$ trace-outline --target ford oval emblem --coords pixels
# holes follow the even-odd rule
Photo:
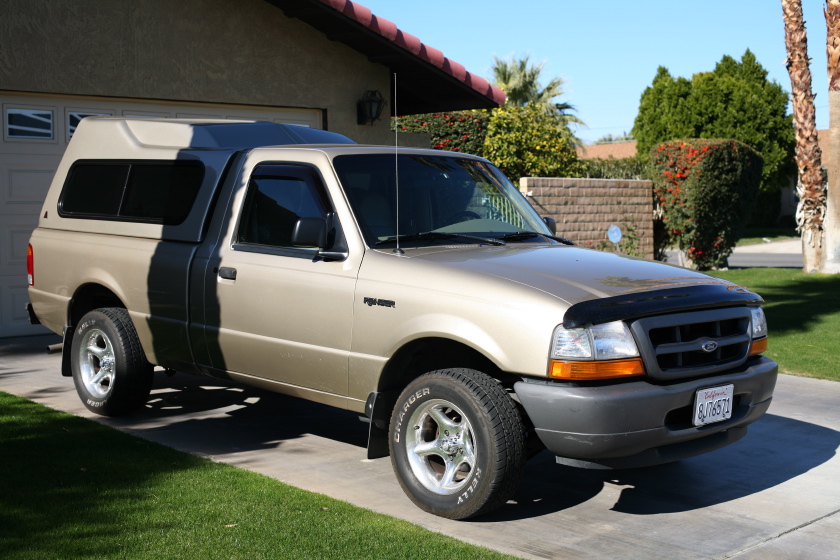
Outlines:
[[[713,341],[706,341],[701,347],[701,349],[705,352],[710,353],[714,351],[718,348],[718,346],[717,342]]]

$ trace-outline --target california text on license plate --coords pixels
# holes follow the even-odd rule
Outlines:
[[[731,418],[732,414],[732,404],[734,389],[734,384],[697,390],[695,401],[693,420],[694,426],[700,426],[711,423],[722,421]]]

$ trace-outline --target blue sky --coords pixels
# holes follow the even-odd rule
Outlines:
[[[785,66],[784,31],[780,0],[454,0],[358,0],[376,15],[392,21],[401,29],[416,36],[475,73],[490,79],[494,55],[500,58],[529,55],[532,61],[545,63],[543,74],[546,80],[557,75],[565,80],[563,101],[571,103],[588,127],[579,129],[576,134],[587,143],[610,133],[615,136],[631,130],[642,91],[651,83],[659,65],[664,66],[675,76],[691,77],[694,73],[712,70],[723,54],[739,59],[748,47],[773,79],[789,92],[790,82]],[[802,0],[809,42],[818,129],[828,128],[828,105],[824,18],[821,0]]]

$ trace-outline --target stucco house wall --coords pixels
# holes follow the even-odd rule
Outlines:
[[[48,185],[79,119],[88,114],[201,118],[256,119],[323,128],[344,134],[359,143],[390,144],[395,140],[389,129],[392,75],[389,64],[396,60],[416,72],[415,82],[430,89],[402,89],[404,95],[417,92],[420,99],[448,103],[447,94],[461,94],[456,103],[496,103],[500,92],[479,91],[468,83],[469,73],[460,82],[444,72],[454,64],[441,56],[440,66],[411,58],[419,56],[394,42],[408,35],[382,36],[323,2],[298,0],[4,0],[0,9],[0,231],[0,338],[46,332],[43,327],[29,324],[26,267],[28,238],[37,221]],[[362,125],[357,124],[357,102],[367,90],[379,90],[389,104],[379,121]],[[400,136],[401,146],[428,146],[428,135]],[[366,48],[345,44],[348,32]],[[449,92],[441,97],[430,92]],[[418,53],[437,52],[426,48]]]
[[[288,18],[282,11],[262,0],[142,0],[88,0],[82,1],[4,0],[0,29],[0,90],[12,91],[320,109],[325,111],[326,127],[363,143],[385,143],[391,141],[387,116],[372,125],[356,124],[356,102],[366,90],[378,89],[390,103],[390,74],[388,69],[296,19]]]

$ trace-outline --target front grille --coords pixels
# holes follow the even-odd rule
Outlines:
[[[748,308],[728,308],[684,313],[639,319],[630,324],[649,375],[658,379],[676,379],[711,374],[742,364],[747,358],[751,341],[750,330],[750,312]]]

